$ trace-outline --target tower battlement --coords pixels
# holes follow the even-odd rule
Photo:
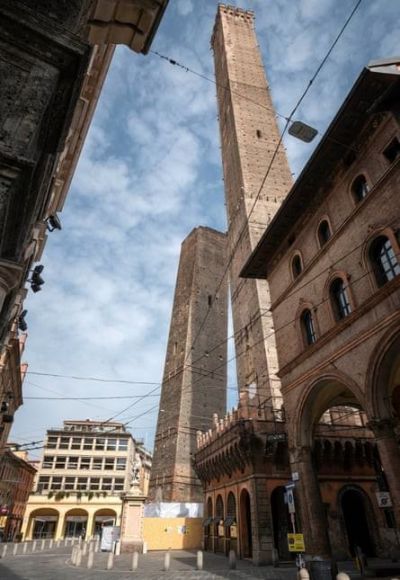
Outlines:
[[[217,29],[220,25],[221,19],[221,14],[225,17],[230,17],[231,16],[235,17],[237,21],[241,22],[245,22],[254,26],[255,15],[253,11],[247,10],[230,5],[224,4],[219,4],[217,11],[216,19],[211,39],[211,46],[214,50],[214,44],[216,37]]]

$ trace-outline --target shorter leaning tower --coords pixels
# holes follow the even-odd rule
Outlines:
[[[198,227],[192,231],[182,244],[166,357],[156,435],[149,494],[151,499],[176,502],[203,502],[202,487],[192,468],[192,457],[196,450],[196,430],[205,431],[211,427],[213,413],[224,415],[226,408],[227,308],[227,284],[226,279],[218,289],[226,264],[226,235],[208,227]]]

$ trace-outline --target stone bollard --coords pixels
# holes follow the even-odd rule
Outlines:
[[[61,544],[61,540],[59,538],[56,542],[56,547],[59,548]]]
[[[99,552],[100,544],[100,542],[98,538],[95,543],[94,549],[95,553]]]
[[[71,562],[74,566],[75,565],[76,555],[76,551],[75,547],[73,547],[71,553]]]
[[[75,562],[75,566],[80,566],[82,561],[82,552],[79,546],[77,547],[76,548],[76,553]]]
[[[308,571],[306,568],[302,568],[298,571],[297,576],[298,580],[309,580],[310,578],[310,576]]]
[[[139,554],[138,552],[134,551],[132,555],[132,571],[137,570],[138,566]]]
[[[170,567],[170,548],[165,554],[164,559],[164,563],[163,570],[165,571],[169,571]]]
[[[199,570],[203,570],[203,553],[200,549],[198,552],[197,550],[197,556],[196,569]]]
[[[43,539],[42,538],[41,545],[41,551],[43,551],[45,546],[45,541],[47,540]]]
[[[7,553],[8,546],[6,543],[3,547],[1,558],[5,558],[5,557]]]
[[[339,572],[336,577],[336,580],[350,580],[350,578],[347,574],[343,572]]]
[[[18,544],[14,544],[13,549],[13,555],[15,556],[17,554],[18,548]]]
[[[113,569],[114,561],[114,553],[111,551],[108,556],[107,563],[107,570]]]
[[[81,547],[82,549],[82,556],[86,556],[87,552],[87,543],[85,542],[84,541]]]
[[[54,543],[53,539],[50,539],[49,544],[49,549],[52,549],[53,547],[53,541]]]
[[[121,543],[118,539],[115,544],[115,556],[119,556],[121,551]]]
[[[88,555],[87,566],[88,569],[92,569],[94,564],[94,552],[91,550],[90,550]]]
[[[26,542],[24,542],[23,545],[22,553],[25,554],[26,554],[28,546],[28,543]]]
[[[231,570],[235,570],[237,565],[236,558],[236,554],[234,550],[230,550],[229,553],[229,569]]]
[[[93,541],[89,542],[89,544],[88,549],[89,553],[94,551],[94,549],[95,545]]]
[[[147,554],[147,542],[143,542],[143,554]]]
[[[35,552],[36,550],[37,542],[35,539],[32,543],[32,552]]]

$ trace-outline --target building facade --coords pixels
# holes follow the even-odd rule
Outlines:
[[[137,452],[136,443],[121,423],[92,421],[65,421],[62,428],[48,430],[42,460],[37,476],[36,487],[29,499],[22,530],[25,539],[74,537],[79,536],[88,538],[100,533],[104,525],[121,525],[122,497],[130,491],[132,484],[136,483],[143,494],[141,474],[143,464]]]
[[[184,240],[182,246],[169,334],[156,434],[149,493],[150,498],[160,501],[185,502],[203,502],[202,486],[192,468],[192,459],[196,449],[196,433],[198,429],[206,429],[211,425],[214,412],[224,413],[226,406],[226,388],[227,284],[225,279],[220,285],[220,276],[226,264],[226,235],[210,228],[198,227]]]
[[[29,496],[32,491],[34,479],[36,472],[35,468],[28,462],[27,452],[13,452],[7,448],[0,458],[0,532],[1,540],[5,542],[17,540],[20,537],[23,519]]]
[[[291,471],[299,474],[296,492],[302,531],[305,535],[307,551],[315,555],[329,555],[334,551],[329,537],[336,518],[348,510],[353,523],[346,533],[348,543],[362,545],[367,555],[390,554],[397,544],[394,528],[400,526],[400,452],[399,448],[400,422],[399,350],[400,338],[400,250],[399,246],[400,204],[398,193],[400,178],[400,130],[398,106],[400,91],[400,59],[372,62],[363,70],[319,145],[285,200],[244,269],[243,275],[267,278],[270,286],[279,362],[279,372],[285,404]],[[377,476],[372,486],[349,486],[342,496],[338,494],[324,507],[323,488],[317,481],[313,453],[316,425],[327,409],[347,408],[356,415],[361,408],[367,417],[367,425],[376,442],[375,465]],[[391,510],[379,506],[379,494],[390,492]]]
[[[2,80],[0,108],[0,348],[12,347],[12,343],[17,337],[18,327],[25,328],[23,302],[27,292],[25,286],[28,281],[34,292],[40,290],[42,265],[36,263],[41,259],[48,232],[62,227],[56,213],[62,210],[72,177],[116,44],[125,44],[138,53],[147,53],[169,0],[157,2],[121,0],[72,0],[66,3],[31,2],[24,0],[2,2],[0,8],[0,75]]]
[[[399,445],[398,367],[399,321],[399,196],[399,60],[376,63],[364,70],[302,174],[292,187],[286,165],[271,153],[279,150],[276,129],[266,132],[274,117],[273,106],[239,90],[255,84],[251,63],[260,64],[253,26],[253,13],[222,5],[218,11],[213,41],[216,63],[224,172],[228,208],[232,194],[241,192],[241,173],[267,176],[248,202],[236,205],[236,218],[252,222],[262,191],[269,198],[268,187],[277,187],[275,208],[260,216],[256,246],[233,257],[242,289],[256,288],[261,297],[256,310],[263,317],[262,303],[273,313],[267,332],[251,336],[245,318],[234,332],[247,340],[237,351],[240,394],[239,407],[223,417],[216,417],[212,429],[199,433],[195,465],[205,491],[204,548],[226,553],[233,548],[240,557],[250,557],[256,564],[290,560],[288,532],[303,532],[307,556],[352,559],[358,546],[368,556],[393,556],[396,552],[396,527],[399,523]],[[267,353],[271,339],[276,346],[275,364],[262,363],[271,383],[282,384],[281,394],[265,387],[264,398],[240,372],[241,367],[255,368],[261,343]],[[256,147],[266,137],[270,156],[258,157]],[[294,500],[290,514],[286,503],[288,483],[293,487]],[[232,298],[233,311],[248,312],[243,304],[235,303],[235,292]],[[269,286],[248,286],[256,280]],[[230,218],[229,227],[235,231],[235,222]],[[283,408],[275,403],[282,395]],[[261,120],[253,122],[256,110]],[[236,167],[240,176],[233,182]],[[247,304],[256,305],[249,296]]]

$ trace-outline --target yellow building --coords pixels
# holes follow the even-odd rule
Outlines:
[[[63,428],[48,430],[43,455],[38,474],[35,490],[30,496],[24,518],[22,532],[25,540],[40,538],[90,537],[100,533],[104,525],[121,525],[122,497],[130,490],[132,483],[147,480],[143,476],[143,463],[140,457],[142,450],[138,450],[134,440],[121,423],[90,421],[70,421],[64,421]]]

